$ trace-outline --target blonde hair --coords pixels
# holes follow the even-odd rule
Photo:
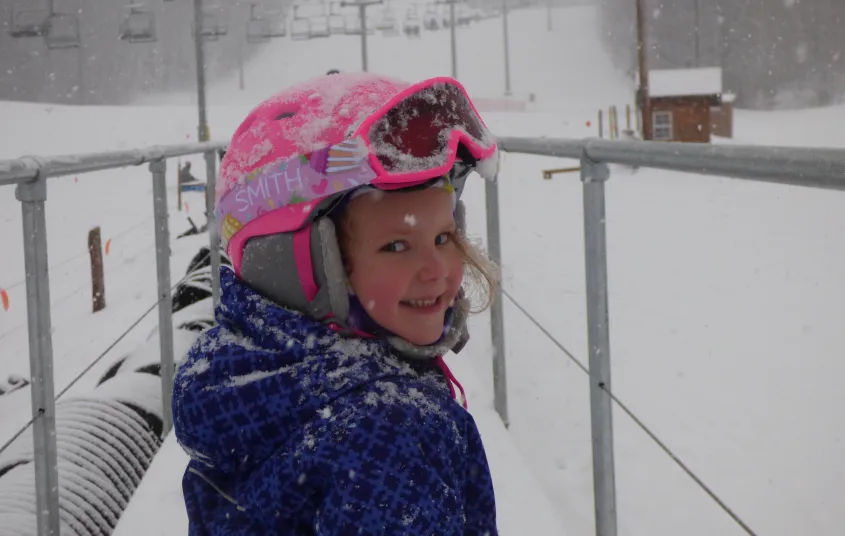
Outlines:
[[[455,244],[461,254],[464,265],[465,292],[473,307],[470,312],[478,314],[490,308],[498,295],[500,282],[500,273],[499,268],[484,252],[477,241],[471,240],[461,232],[456,232],[455,237]]]

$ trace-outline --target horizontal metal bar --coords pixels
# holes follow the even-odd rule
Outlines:
[[[579,156],[578,151],[583,149],[592,161],[655,168],[807,187],[841,190],[845,189],[845,150],[811,148],[651,142],[633,141],[582,140],[539,138],[505,138],[499,139],[501,149],[505,151],[539,155],[574,158]]]
[[[674,143],[589,140],[586,151],[591,160],[657,168],[808,187],[831,189],[845,189],[845,150],[811,148]]]
[[[580,159],[583,154],[587,140],[536,138],[498,137],[497,142],[500,150],[508,152]]]
[[[50,157],[25,157],[15,160],[0,161],[0,186],[34,180],[38,176],[46,178],[131,166],[136,166],[163,158],[170,158],[225,149],[229,142],[210,142],[161,146],[154,146],[142,149]]]

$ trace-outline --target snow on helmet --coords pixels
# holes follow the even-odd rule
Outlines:
[[[291,87],[255,108],[236,131],[221,166],[216,193],[215,213],[220,236],[239,278],[276,302],[346,329],[349,307],[346,278],[332,220],[325,216],[352,191],[367,186],[388,190],[416,186],[444,176],[452,180],[459,196],[465,178],[473,168],[491,180],[495,174],[496,144],[461,85],[451,78],[436,78],[413,85],[375,74],[341,73],[323,77]],[[467,303],[457,303],[447,334],[432,347],[416,348],[397,340],[394,346],[404,354],[419,357],[440,355],[465,343]]]

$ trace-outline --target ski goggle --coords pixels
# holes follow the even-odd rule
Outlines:
[[[448,174],[459,155],[459,146],[463,145],[477,163],[496,157],[496,143],[462,86],[452,78],[435,78],[410,87],[396,96],[362,122],[353,135],[363,140],[370,156],[369,163],[378,176],[374,183],[383,188],[392,186],[403,187],[418,180],[422,181]]]

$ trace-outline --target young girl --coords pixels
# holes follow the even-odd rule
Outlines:
[[[492,180],[497,158],[496,144],[460,84],[443,77],[414,85],[368,74],[336,74],[291,88],[255,108],[236,132],[221,167],[215,208],[221,236],[234,267],[221,269],[221,300],[216,312],[219,325],[201,335],[174,380],[173,413],[176,436],[191,459],[182,483],[192,535],[496,535],[495,499],[485,453],[475,422],[456,399],[455,385],[464,392],[441,358],[448,351],[459,351],[467,340],[466,325],[469,303],[462,289],[464,272],[489,299],[496,280],[490,263],[465,240],[460,192],[472,169]]]

